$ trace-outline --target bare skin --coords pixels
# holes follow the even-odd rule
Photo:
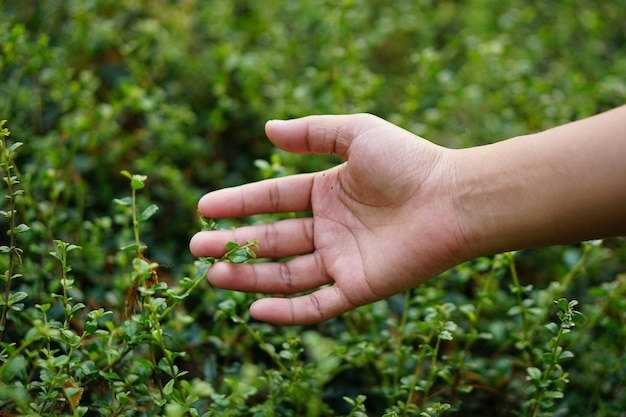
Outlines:
[[[347,162],[328,170],[253,183],[208,193],[199,201],[199,212],[207,217],[218,218],[267,213],[312,211],[312,217],[222,231],[200,232],[191,239],[190,248],[195,256],[222,256],[227,241],[259,240],[259,257],[276,258],[299,255],[289,261],[238,265],[219,262],[209,270],[208,279],[215,286],[233,290],[278,294],[310,293],[290,298],[263,298],[249,307],[254,318],[277,324],[308,324],[324,321],[356,307],[385,298],[415,286],[466,260],[503,251],[626,234],[626,106],[605,113],[543,132],[470,149],[454,150],[441,147],[371,115],[313,116],[287,121],[269,121],[265,132],[276,146],[294,153],[337,154]]]

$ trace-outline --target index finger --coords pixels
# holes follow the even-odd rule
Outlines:
[[[315,174],[300,174],[286,177],[271,179],[229,188],[222,189],[208,193],[199,200],[198,210],[203,216],[211,218],[236,217],[267,213],[276,213],[306,211],[311,210],[311,192]]]
[[[266,123],[265,130],[268,137],[275,145],[284,150],[295,153],[335,154],[346,160],[348,159],[352,142],[362,131],[380,120],[375,116],[368,114],[353,114],[351,115],[324,115],[310,116],[288,120],[271,120]]]

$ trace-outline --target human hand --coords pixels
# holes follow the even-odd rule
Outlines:
[[[541,132],[473,148],[454,150],[442,148],[371,115],[315,116],[295,120],[269,122],[265,129],[271,141],[286,151],[302,153],[336,153],[347,162],[326,171],[269,180],[209,193],[199,201],[199,212],[208,217],[242,216],[261,213],[312,211],[311,218],[285,220],[266,225],[250,226],[228,231],[201,232],[192,238],[190,249],[197,256],[222,256],[228,241],[259,240],[259,256],[273,258],[301,255],[283,263],[264,263],[245,265],[218,263],[209,270],[208,278],[214,285],[234,290],[289,294],[313,290],[310,294],[291,298],[265,298],[251,305],[251,314],[258,319],[280,324],[305,324],[326,320],[360,305],[371,303],[414,286],[466,260],[503,251],[626,235],[626,195],[623,190],[626,174],[622,158],[626,151],[626,105],[609,111]]]
[[[448,197],[455,182],[454,164],[451,151],[433,144],[372,115],[314,116],[288,121],[269,121],[265,131],[273,143],[284,150],[297,153],[336,154],[345,159],[345,163],[325,171],[267,180],[212,192],[199,201],[199,212],[206,217],[215,218],[243,216],[264,213],[311,211],[312,217],[277,221],[271,224],[248,226],[232,230],[204,231],[195,235],[189,245],[195,256],[222,256],[227,241],[243,242],[256,239],[259,243],[258,257],[274,258],[301,255],[284,262],[241,264],[218,263],[209,268],[208,279],[214,286],[237,291],[289,294],[313,290],[310,294],[289,298],[267,298],[256,301],[250,308],[253,318],[278,324],[308,324],[326,320],[356,307],[382,299],[423,282],[464,260],[458,220]]]

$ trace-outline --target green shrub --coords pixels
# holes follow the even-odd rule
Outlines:
[[[0,120],[0,169],[3,179],[0,231],[0,415],[335,416],[542,415],[621,416],[625,407],[626,252],[622,238],[511,253],[473,260],[422,286],[316,326],[279,328],[251,320],[246,309],[257,296],[212,289],[203,277],[213,261],[241,262],[254,255],[255,243],[229,246],[226,258],[193,260],[187,251],[187,240],[199,227],[195,201],[206,191],[247,181],[328,167],[337,159],[287,154],[273,149],[263,135],[264,120],[320,113],[372,112],[439,143],[454,147],[479,145],[566,122],[622,104],[626,95],[626,35],[623,24],[626,7],[619,2],[561,1],[557,2],[474,0],[396,0],[384,4],[370,0],[280,2],[268,1],[6,0],[0,7]],[[272,219],[261,216],[224,221],[206,227],[223,227]]]

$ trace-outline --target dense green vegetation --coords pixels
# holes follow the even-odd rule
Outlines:
[[[249,319],[246,308],[257,296],[213,289],[203,277],[213,261],[242,262],[254,255],[254,245],[230,245],[224,259],[193,260],[187,249],[188,238],[199,228],[267,221],[269,216],[221,221],[216,225],[200,225],[195,202],[205,191],[262,178],[322,169],[338,162],[330,157],[288,155],[272,148],[263,133],[264,120],[324,113],[372,112],[440,144],[453,147],[479,145],[554,126],[623,104],[626,98],[626,5],[623,1],[373,0],[312,1],[198,0],[4,0],[0,5],[0,121],[0,171],[3,178],[0,231],[0,416],[24,415],[311,416],[485,416],[624,416],[626,405],[626,248],[622,238],[502,254],[466,263],[417,288],[314,327],[275,327]]]

